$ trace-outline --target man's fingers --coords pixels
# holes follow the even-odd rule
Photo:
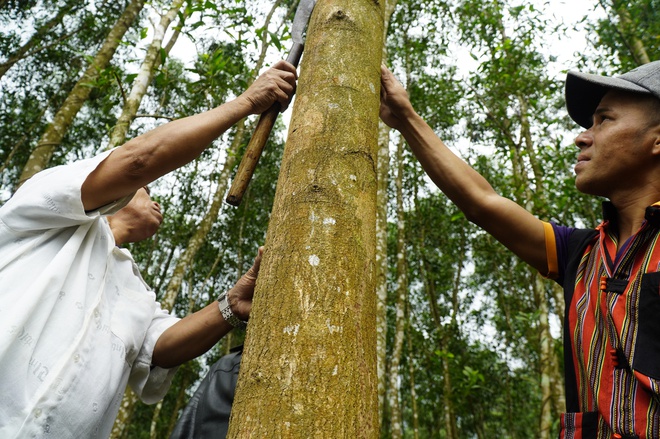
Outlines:
[[[254,260],[253,264],[245,275],[245,277],[247,277],[251,279],[252,280],[256,280],[257,277],[259,272],[264,248],[262,245],[261,247],[259,247],[257,255]]]

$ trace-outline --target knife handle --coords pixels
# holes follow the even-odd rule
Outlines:
[[[239,206],[249,183],[251,179],[268,138],[280,111],[281,106],[279,102],[276,102],[265,112],[260,116],[259,120],[239,165],[238,169],[226,198],[227,203],[234,206]]]
[[[226,198],[227,203],[234,206],[239,206],[251,179],[268,138],[281,109],[280,102],[275,102],[266,112],[262,113],[252,136],[247,146],[238,168],[237,172]],[[299,43],[294,43],[286,61],[297,67],[303,52],[304,45]]]

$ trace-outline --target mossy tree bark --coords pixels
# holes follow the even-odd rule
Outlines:
[[[377,438],[379,434],[376,365],[376,276],[375,251],[377,134],[384,3],[371,0],[319,0],[311,19],[296,100],[281,169],[247,336],[228,438],[256,437],[325,438],[334,437]]]

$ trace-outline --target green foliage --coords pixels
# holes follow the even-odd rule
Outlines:
[[[640,42],[651,61],[660,59],[660,3],[656,0],[638,0],[632,1],[612,0],[599,0],[597,4],[600,10],[605,12],[605,16],[595,22],[587,23],[586,30],[594,47],[598,52],[598,57],[584,57],[582,61],[586,64],[595,66],[598,70],[623,73],[641,64],[642,60],[636,55],[634,50],[635,40]]]
[[[600,217],[598,201],[580,194],[574,189],[572,168],[577,151],[569,139],[575,127],[565,114],[561,83],[548,69],[557,56],[543,46],[549,35],[567,30],[552,20],[546,4],[531,2],[461,0],[399,1],[389,30],[387,63],[406,85],[415,109],[446,142],[457,149],[501,194],[515,200],[543,219],[564,224],[594,226]],[[430,184],[409,150],[402,155],[405,173],[403,184],[409,283],[408,332],[400,373],[405,437],[413,437],[412,388],[414,382],[420,438],[444,438],[449,434],[444,416],[453,412],[460,437],[536,438],[541,409],[540,374],[539,305],[531,290],[532,272],[494,239],[468,222],[459,210]],[[36,0],[0,0],[0,64],[33,38],[36,45],[0,78],[0,203],[6,199],[33,147],[128,1]],[[161,63],[127,137],[132,138],[164,122],[210,109],[240,94],[249,82],[264,39],[272,44],[271,50],[283,57],[288,45],[290,19],[297,1],[282,1],[276,13],[283,25],[260,28],[266,13],[263,3],[238,0],[188,1],[185,6],[190,14],[180,31],[194,43],[198,56],[186,62],[160,51]],[[277,124],[240,208],[225,207],[187,273],[173,312],[182,316],[203,307],[232,285],[251,264],[259,245],[264,243],[283,148],[282,125]],[[236,133],[231,129],[196,161],[153,184],[152,193],[162,206],[166,218],[156,238],[130,246],[146,280],[161,298],[177,261],[206,211],[218,185],[227,148]],[[145,13],[125,37],[111,64],[92,85],[92,95],[67,134],[51,164],[89,157],[103,148],[137,73],[150,27]],[[632,24],[622,33],[616,4],[604,0],[593,7],[606,12],[606,18],[581,23],[591,35],[594,49],[581,55],[581,62],[602,71],[623,71],[639,63],[630,50],[631,37],[641,40],[651,59],[658,59],[658,0],[624,2]],[[198,360],[182,366],[157,418],[156,436],[164,438],[207,367],[229,347],[242,342],[242,334],[235,334]],[[393,328],[397,224],[389,223],[388,323]],[[124,437],[149,437],[155,406],[139,405]],[[66,16],[42,35],[36,31],[64,11]],[[164,11],[168,1],[155,1],[150,6]],[[556,356],[561,357],[561,344],[555,339]],[[390,434],[386,416],[382,436]],[[558,308],[552,297],[547,300],[551,310]]]
[[[0,145],[0,177],[4,188],[13,187],[26,160],[51,118],[88,65],[88,57],[93,55],[122,11],[126,2],[109,2],[98,0],[92,3],[72,0],[49,2],[47,9],[41,1],[17,14],[9,13],[5,10],[0,10],[0,62],[11,57],[16,51],[19,38],[23,44],[29,39],[36,39],[36,45],[26,55],[13,65],[0,80]],[[62,148],[54,158],[52,165],[64,163],[75,157],[87,157],[99,150],[104,128],[113,119],[99,113],[107,111],[113,97],[105,95],[109,92],[108,79],[102,79],[101,90],[96,94],[97,100],[89,103],[89,108],[73,129],[77,133],[69,135]],[[61,21],[44,34],[25,35],[24,29],[39,29],[40,25],[56,17],[61,11],[66,13]],[[102,9],[105,14],[93,14],[92,9]],[[121,52],[117,56],[120,60],[122,56]],[[69,151],[77,151],[70,156]],[[95,123],[97,130],[90,125]],[[5,200],[0,195],[0,202]]]

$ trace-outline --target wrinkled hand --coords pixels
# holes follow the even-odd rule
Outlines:
[[[251,108],[251,114],[260,114],[264,112],[276,102],[280,103],[282,111],[286,110],[296,89],[297,72],[295,67],[286,61],[280,60],[272,67],[259,76],[254,82],[240,97],[246,100]]]
[[[260,247],[257,255],[252,266],[227,293],[227,299],[231,309],[235,316],[244,321],[248,320],[251,309],[254,290],[260,267],[264,247]]]
[[[385,66],[381,66],[381,93],[380,116],[384,123],[393,128],[399,130],[402,128],[403,124],[411,115],[415,113],[409,100],[408,94],[401,84],[390,71]]]

